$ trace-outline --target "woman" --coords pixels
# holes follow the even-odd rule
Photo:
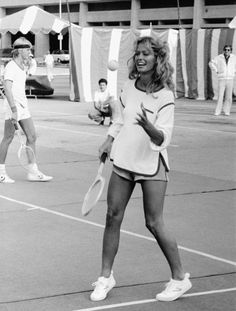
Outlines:
[[[168,179],[167,174],[169,167],[166,149],[170,142],[174,119],[174,101],[172,75],[173,69],[169,61],[169,50],[165,43],[150,37],[140,37],[135,44],[135,52],[129,62],[129,80],[125,85],[120,97],[121,109],[120,116],[109,129],[107,138],[98,151],[100,156],[105,152],[113,161],[113,168],[108,189],[108,207],[103,242],[102,267],[100,276],[94,284],[95,288],[90,297],[94,301],[104,300],[108,293],[116,284],[112,270],[113,263],[118,249],[120,234],[120,228],[126,207],[137,182],[141,185],[143,196],[143,201],[146,226],[153,235],[163,252],[169,264],[172,278],[163,292],[157,294],[156,299],[163,301],[172,301],[180,297],[192,287],[189,277],[189,273],[184,273],[181,263],[176,242],[167,230],[163,221],[163,205]]]
[[[14,183],[15,181],[9,177],[6,171],[5,164],[8,149],[14,137],[15,129],[14,125],[18,122],[26,136],[26,145],[32,148],[35,154],[35,147],[36,137],[35,128],[28,108],[28,104],[25,92],[26,71],[25,64],[28,62],[31,52],[32,45],[28,40],[23,37],[19,37],[13,44],[13,58],[6,66],[4,72],[4,88],[5,92],[4,105],[5,116],[4,135],[0,145],[0,183]],[[40,172],[36,163],[29,163],[27,179],[30,181],[48,181],[52,179],[52,176],[47,176]]]

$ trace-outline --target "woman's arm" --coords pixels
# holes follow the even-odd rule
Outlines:
[[[100,159],[103,153],[107,153],[108,158],[110,157],[110,153],[111,151],[112,145],[114,138],[115,137],[113,137],[109,135],[108,135],[104,143],[100,146],[99,151],[99,157]]]
[[[114,105],[117,105],[116,109],[114,109],[113,121],[112,125],[110,125],[107,133],[107,137],[105,141],[101,146],[99,149],[99,158],[101,158],[101,156],[104,152],[108,154],[108,157],[110,157],[110,154],[113,142],[116,136],[117,136],[121,129],[123,125],[123,110],[124,108],[121,103],[120,100],[118,100],[114,102]]]

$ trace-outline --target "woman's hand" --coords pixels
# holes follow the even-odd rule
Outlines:
[[[137,113],[136,121],[138,121],[134,123],[140,126],[141,126],[148,135],[153,143],[154,143],[159,146],[161,145],[164,139],[164,137],[163,132],[155,128],[155,126],[148,120],[147,116],[143,103],[141,103],[141,107],[142,113]]]
[[[99,151],[99,158],[101,159],[102,154],[105,153],[106,153],[108,158],[110,157],[110,154],[112,145],[114,138],[112,136],[108,136],[105,142],[100,146]]]
[[[134,119],[138,122],[135,122],[135,124],[139,125],[145,129],[145,130],[152,125],[150,121],[148,120],[147,115],[145,109],[143,105],[143,104],[142,102],[140,106],[141,108],[142,113],[141,111],[141,113],[137,113],[137,117]]]

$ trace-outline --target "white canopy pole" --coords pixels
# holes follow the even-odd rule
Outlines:
[[[62,43],[63,37],[61,33],[58,35],[59,45],[59,49],[62,50]],[[61,5],[61,0],[59,0],[59,17],[61,20],[62,10],[62,6],[61,8],[62,3]]]

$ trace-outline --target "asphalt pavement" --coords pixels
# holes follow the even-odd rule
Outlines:
[[[236,275],[235,205],[236,199],[236,143],[235,139],[236,127],[236,103],[233,104],[232,113],[229,117],[213,115],[216,102],[212,101],[200,101],[185,99],[176,99],[175,127],[172,141],[168,151],[171,169],[165,202],[165,222],[176,237],[185,270],[190,272],[193,288],[181,299],[172,303],[162,303],[155,300],[156,293],[162,290],[170,275],[168,266],[159,248],[145,227],[143,215],[141,190],[138,184],[128,205],[121,233],[120,248],[114,266],[114,274],[117,284],[105,301],[96,303],[89,300],[93,282],[97,279],[100,271],[102,238],[106,214],[106,196],[107,186],[112,167],[111,163],[107,160],[104,172],[106,183],[103,195],[92,213],[87,217],[82,217],[81,210],[84,195],[96,175],[98,164],[98,147],[103,142],[107,132],[109,120],[101,127],[86,117],[91,104],[69,101],[69,76],[61,69],[54,69],[62,73],[54,76],[55,95],[45,98],[29,99],[30,107],[37,131],[37,153],[40,170],[54,177],[50,183],[34,183],[26,181],[26,173],[18,163],[16,153],[19,147],[17,139],[12,142],[7,159],[7,168],[10,176],[16,180],[15,184],[0,184],[0,246],[1,252],[0,285],[0,311],[96,311],[100,310],[145,311],[212,311],[235,311]],[[3,112],[0,104],[0,137],[3,132]]]

